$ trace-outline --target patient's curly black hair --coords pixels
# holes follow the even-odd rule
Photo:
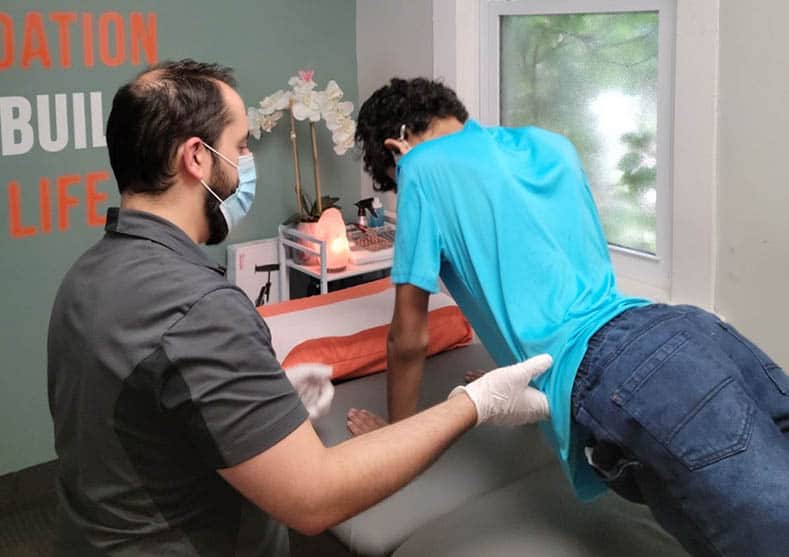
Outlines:
[[[463,124],[468,118],[468,112],[453,90],[438,82],[423,78],[405,79],[393,78],[390,82],[373,93],[363,104],[359,112],[355,139],[362,149],[364,168],[366,172],[372,176],[374,189],[381,191],[397,190],[397,184],[386,172],[395,165],[393,153],[383,145],[386,139],[399,137],[401,125],[405,124],[410,133],[418,134],[426,130],[434,118],[455,117]]]

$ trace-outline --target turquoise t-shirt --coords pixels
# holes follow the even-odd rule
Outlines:
[[[534,382],[548,397],[552,416],[543,426],[580,498],[589,499],[606,490],[584,458],[580,439],[572,443],[570,400],[574,379],[590,338],[603,324],[628,308],[649,304],[647,300],[627,297],[618,292],[606,242],[593,198],[575,148],[565,137],[537,128],[484,127],[469,119],[461,131],[418,144],[399,160],[398,168],[397,228],[391,280],[397,284],[407,283],[429,292],[439,291],[439,275],[499,367],[542,353],[553,356],[554,366]]]

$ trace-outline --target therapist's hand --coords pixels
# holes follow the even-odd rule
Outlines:
[[[326,414],[329,410],[333,398],[334,390],[331,380],[332,366],[316,363],[305,363],[286,368],[285,372],[301,399],[309,414],[310,419],[314,420]]]
[[[450,398],[465,392],[476,406],[477,412],[477,424],[486,423],[511,426],[536,422],[550,418],[550,411],[547,399],[542,392],[530,386],[530,382],[552,366],[552,357],[547,354],[541,354],[523,362],[491,371],[465,386],[458,386],[449,394]]]

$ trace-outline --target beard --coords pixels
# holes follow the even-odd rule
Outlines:
[[[206,241],[206,245],[215,245],[220,243],[225,240],[229,232],[227,224],[223,215],[219,207],[221,203],[209,192],[205,190],[205,203],[204,208],[208,226],[208,237]],[[231,178],[221,170],[221,165],[215,164],[210,177],[209,187],[219,196],[223,199],[229,197],[237,185],[233,183]]]

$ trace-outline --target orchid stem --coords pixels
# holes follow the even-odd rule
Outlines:
[[[314,122],[310,122],[312,150],[313,163],[315,182],[316,199],[318,215],[322,214],[322,200],[320,178],[319,161],[318,157],[316,133],[316,127]]]
[[[290,125],[290,131],[289,135],[292,146],[293,159],[294,163],[295,183],[295,189],[299,219],[301,219],[303,215],[303,210],[301,184],[299,159],[298,157],[297,138],[295,124],[295,119],[293,115],[293,100],[291,99],[289,103]]]

